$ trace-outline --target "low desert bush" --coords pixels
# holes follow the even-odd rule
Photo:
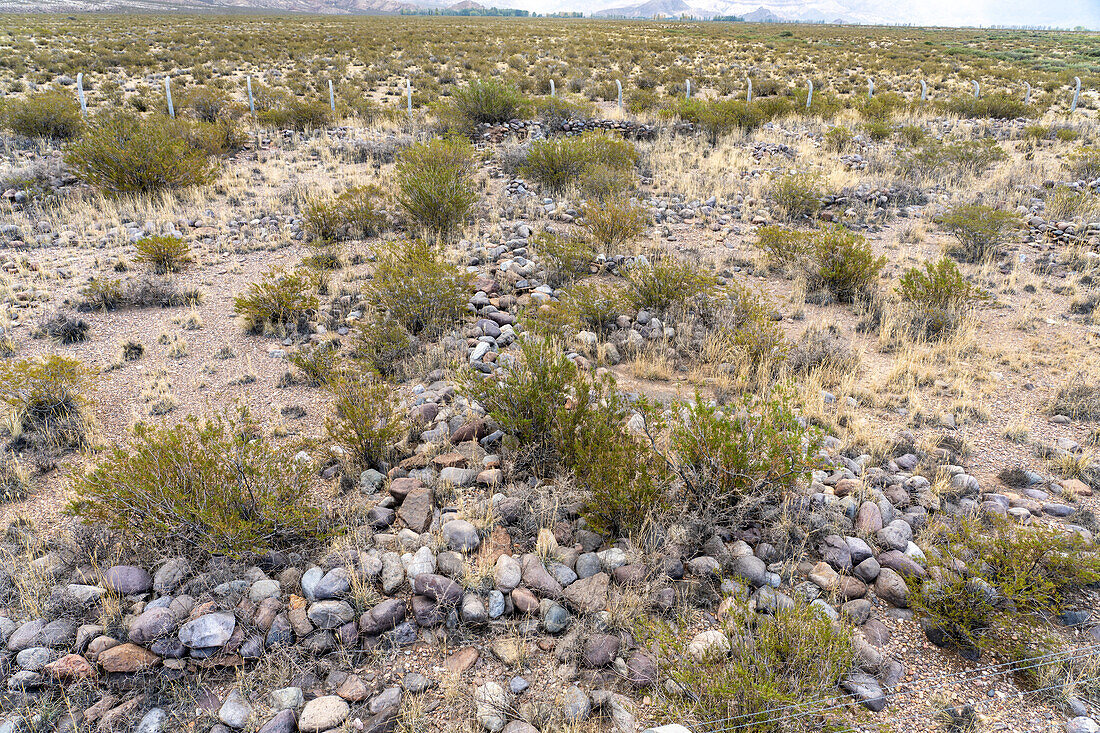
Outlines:
[[[734,605],[716,628],[729,644],[704,655],[693,654],[689,647],[690,636],[663,621],[640,620],[634,634],[644,648],[653,649],[659,676],[669,683],[661,686],[659,705],[668,721],[702,724],[715,720],[736,720],[738,728],[746,733],[773,733],[784,730],[774,711],[814,705],[833,692],[857,662],[850,632],[810,606],[801,605],[769,615],[758,615],[741,606]],[[831,729],[830,715],[824,712],[824,729]],[[832,719],[833,725],[843,725],[840,715]]]
[[[377,236],[385,228],[386,220],[379,204],[383,194],[379,186],[369,185],[351,187],[329,198],[311,198],[305,203],[303,214],[305,229],[314,239],[323,242],[333,242]]]
[[[826,148],[832,151],[842,153],[849,152],[855,144],[855,134],[850,128],[838,125],[825,132],[823,136]]]
[[[232,119],[222,119],[212,122],[178,119],[176,125],[179,135],[191,148],[205,153],[210,156],[222,156],[239,152],[248,141],[248,134]]]
[[[591,264],[595,261],[596,255],[595,249],[588,239],[570,234],[560,234],[544,231],[532,237],[531,242],[541,261],[546,265],[548,272],[547,281],[553,287],[558,287],[589,273]]]
[[[339,377],[342,364],[338,342],[332,339],[328,339],[314,344],[304,345],[287,356],[288,361],[298,372],[309,386],[322,386]]]
[[[1047,406],[1048,412],[1053,415],[1061,415],[1077,420],[1100,421],[1100,380],[1085,371],[1079,371],[1070,376],[1063,384],[1058,387]]]
[[[902,151],[898,157],[898,165],[901,173],[914,177],[943,177],[958,179],[966,175],[980,175],[995,163],[1004,160],[1007,156],[1003,149],[991,138],[982,138],[975,140],[946,141],[928,137],[910,150]]]
[[[911,596],[914,606],[923,617],[926,628],[941,636],[940,641],[955,645],[973,657],[986,650],[1009,651],[1032,632],[1045,626],[1087,587],[1100,581],[1100,555],[1096,547],[1071,530],[1039,524],[1024,526],[1005,518],[988,515],[935,526],[928,539],[930,566],[929,576]]]
[[[812,217],[820,210],[822,197],[819,178],[813,174],[803,173],[789,173],[773,178],[769,185],[767,195],[773,203],[780,218],[788,222],[800,221]]]
[[[638,154],[632,142],[603,133],[589,132],[581,136],[551,138],[533,142],[518,170],[521,174],[554,192],[560,193],[574,186],[583,194],[598,198],[604,198],[629,188],[633,182],[633,173]]]
[[[57,140],[65,140],[77,137],[83,128],[83,122],[79,105],[72,94],[60,91],[45,91],[7,104],[4,109],[3,120],[6,128],[15,134],[33,138],[49,138]]]
[[[163,308],[199,305],[203,299],[203,291],[196,289],[181,289],[173,279],[150,276],[142,276],[129,281],[123,289],[123,295],[121,304],[133,307],[159,307]]]
[[[465,311],[470,289],[471,277],[464,269],[445,260],[441,249],[419,240],[405,240],[392,243],[381,251],[375,264],[370,290],[372,298],[382,311],[414,335],[434,336],[456,325]]]
[[[38,359],[8,360],[0,361],[0,400],[8,409],[13,428],[11,445],[53,452],[83,447],[88,440],[92,427],[90,404],[86,394],[92,383],[92,374],[85,365],[75,359],[54,355],[49,355]]]
[[[183,90],[174,95],[174,103],[177,110],[185,113],[197,120],[202,122],[211,123],[235,119],[245,111],[241,104],[219,89],[203,86],[195,86]]]
[[[959,96],[950,100],[943,105],[946,110],[965,118],[978,119],[1001,119],[1030,118],[1036,116],[1036,111],[1029,105],[1024,103],[1022,99],[1004,93],[995,93],[976,98],[971,95]]]
[[[240,557],[272,550],[301,549],[304,543],[316,542],[325,536],[322,510],[310,498],[309,467],[274,448],[245,413],[238,417],[203,420],[193,417],[171,427],[159,427],[141,423],[134,427],[131,440],[110,449],[87,474],[74,474],[72,484],[75,497],[68,510],[88,522],[104,525],[145,551],[169,551]]]
[[[320,128],[333,122],[333,114],[327,102],[316,100],[308,100],[291,96],[282,98],[281,103],[259,112],[257,116],[260,123],[270,127],[302,131]]]
[[[86,341],[91,327],[84,319],[76,317],[67,312],[59,311],[43,318],[37,326],[35,332],[60,344],[67,344],[80,343]]]
[[[1086,190],[1078,191],[1066,186],[1059,186],[1046,198],[1045,207],[1047,218],[1056,222],[1090,217],[1095,213],[1100,213],[1100,196]]]
[[[956,243],[948,247],[948,253],[965,262],[976,263],[999,257],[1002,253],[1003,246],[1011,230],[1018,225],[1018,217],[1013,213],[982,204],[971,204],[956,207],[938,219],[939,223],[956,238]]]
[[[785,266],[799,268],[806,277],[810,292],[825,290],[841,302],[852,302],[859,296],[869,291],[877,282],[887,259],[883,256],[875,256],[870,245],[863,236],[836,224],[812,230],[792,230],[774,226],[762,227],[758,233],[758,244],[772,262]]]
[[[585,204],[582,210],[582,219],[579,225],[594,247],[602,254],[615,254],[620,253],[643,233],[649,222],[649,213],[645,206],[620,198],[614,198],[595,204]]]
[[[520,117],[527,112],[528,106],[527,101],[517,89],[505,83],[493,79],[473,80],[469,84],[453,89],[451,96],[451,114],[459,124],[459,129],[465,132],[472,132],[477,124],[499,124]]]
[[[385,314],[368,313],[356,323],[352,330],[353,338],[353,356],[366,362],[370,369],[386,377],[401,374],[405,364],[418,350],[419,342],[397,319]]]
[[[816,327],[808,328],[791,347],[787,355],[787,366],[793,374],[805,374],[817,370],[832,374],[846,374],[855,372],[859,365],[859,355],[851,349],[851,345],[836,325],[831,324],[824,328]]]
[[[935,262],[926,261],[923,268],[910,268],[900,278],[897,292],[909,310],[911,336],[933,340],[953,334],[976,303],[983,299],[983,293],[968,281],[953,260],[946,256]]]
[[[713,295],[717,288],[717,282],[711,274],[700,270],[699,266],[676,257],[668,256],[659,258],[656,262],[632,266],[626,273],[628,301],[637,309],[642,309],[662,314],[675,305],[682,306],[694,299]]]
[[[189,244],[179,236],[149,236],[141,239],[136,243],[137,255],[134,260],[149,265],[154,273],[158,275],[180,272],[192,261]]]
[[[406,148],[399,156],[394,177],[398,186],[397,201],[412,224],[435,239],[449,239],[455,235],[478,199],[472,180],[474,169],[474,151],[470,143],[460,138],[449,138],[420,143]]]
[[[561,292],[557,301],[548,304],[535,315],[541,326],[549,328],[551,332],[564,337],[570,335],[571,331],[587,330],[604,335],[613,328],[616,320],[629,306],[623,288],[616,284],[605,282],[581,281],[573,284]]]
[[[408,429],[402,418],[394,396],[386,383],[361,374],[349,374],[328,383],[327,388],[333,397],[332,411],[326,419],[324,428],[326,443],[339,447],[348,471],[355,476],[369,468],[388,470],[397,443],[407,435]]]
[[[770,103],[750,103],[743,100],[728,99],[710,100],[696,98],[679,100],[670,110],[678,118],[692,123],[705,132],[711,142],[715,143],[722,137],[738,132],[750,132],[764,123],[790,113],[794,107],[786,100],[774,100]]]
[[[95,116],[80,138],[72,143],[66,157],[67,162],[77,176],[89,183],[110,193],[150,193],[162,190],[183,188],[210,182],[215,178],[216,170],[206,151],[195,147],[179,134],[177,123],[170,119],[157,116],[144,118],[135,114],[116,113]]]
[[[308,328],[308,318],[317,311],[319,305],[314,282],[307,274],[299,270],[287,271],[277,269],[268,272],[259,280],[250,284],[242,294],[234,298],[234,309],[244,329],[251,333],[282,334],[290,330],[305,332]]]

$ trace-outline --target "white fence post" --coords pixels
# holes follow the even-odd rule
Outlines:
[[[1081,81],[1079,77],[1074,77],[1075,81],[1075,89],[1073,99],[1070,110],[1070,114],[1074,113],[1077,107],[1078,103],[1081,86]]]
[[[85,95],[83,87],[83,76],[82,72],[77,75],[77,88],[78,98],[83,116],[87,116],[87,108]]]
[[[554,80],[550,78],[549,82],[550,86],[550,96],[555,98],[556,94],[556,89]]]
[[[750,77],[746,77],[747,85],[747,102],[752,102],[752,82]]]
[[[1030,104],[1030,98],[1032,93],[1032,89],[1031,84],[1025,81],[1024,83],[1026,88],[1025,98],[1024,101],[1025,105]]]
[[[810,108],[812,103],[813,89],[813,85],[812,80],[808,80],[808,94],[807,98],[806,109]]]
[[[250,114],[254,117],[255,115],[255,107],[251,81],[251,77],[249,74],[246,78],[247,91],[248,95]]]
[[[974,88],[974,98],[976,99],[980,98],[980,86],[977,80],[972,81]]]
[[[873,98],[874,95],[875,87],[873,78],[868,78],[868,94],[869,98]]]
[[[622,84],[620,80],[616,79],[615,81],[617,86],[618,104],[618,108],[621,112],[623,109],[623,93]]]
[[[920,82],[921,86],[921,102],[925,101],[927,97],[927,85],[923,78]]]
[[[412,92],[411,81],[408,77],[406,80],[407,112],[411,116],[412,114]]]
[[[335,113],[334,91],[333,84],[331,78],[328,82],[328,87],[330,103],[330,108],[333,113]]]
[[[691,96],[691,83],[690,79],[685,80],[686,85],[686,89],[685,98],[686,99],[690,100]]]
[[[170,84],[170,77],[165,77],[165,89],[168,108],[169,113],[172,118],[175,118],[175,114]]]

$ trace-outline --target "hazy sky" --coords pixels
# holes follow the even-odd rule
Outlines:
[[[993,24],[1074,26],[1081,25],[1092,28],[1100,28],[1100,0],[901,0],[892,4],[900,13],[924,25],[988,25]],[[886,10],[891,4],[879,4],[879,9]]]

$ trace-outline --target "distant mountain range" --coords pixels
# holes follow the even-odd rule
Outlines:
[[[619,0],[504,0],[489,4],[466,0],[453,4],[436,0],[0,0],[0,12],[84,12],[133,10],[146,11],[235,12],[260,11],[294,13],[349,14],[391,14],[435,10],[475,13],[490,6],[514,8],[535,13],[580,12],[595,17],[664,18],[690,17],[704,19],[735,16],[750,22],[771,22],[792,21],[879,24],[894,23],[921,25],[1004,25],[1100,28],[1100,0],[1046,0],[1042,4],[1027,0],[999,0],[995,4],[984,0],[893,0],[888,4],[877,0],[665,0],[649,0],[633,4]]]

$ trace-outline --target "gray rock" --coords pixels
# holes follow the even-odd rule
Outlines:
[[[24,623],[9,634],[6,644],[9,651],[18,652],[33,646],[42,646],[43,638],[42,630],[46,627],[46,620],[36,619]]]
[[[566,691],[563,698],[562,707],[563,718],[567,724],[577,724],[583,722],[589,717],[591,709],[591,701],[587,693],[575,686],[571,686]]]
[[[347,602],[339,600],[322,600],[310,605],[307,612],[308,619],[317,627],[323,629],[334,629],[353,620],[355,616],[354,610]]]
[[[891,605],[900,608],[908,608],[909,602],[909,589],[904,579],[895,571],[889,568],[883,568],[875,581],[874,588],[877,596]]]
[[[1079,716],[1067,721],[1065,727],[1066,733],[1100,733],[1100,725],[1094,719],[1084,716]]]
[[[42,668],[53,660],[55,656],[55,652],[48,648],[44,647],[30,647],[19,652],[16,656],[16,664],[22,670],[40,672]]]
[[[174,558],[167,561],[155,574],[153,580],[153,588],[155,592],[162,595],[174,593],[183,583],[191,573],[191,567],[189,561],[185,558]]]
[[[578,556],[575,566],[575,571],[578,577],[582,579],[590,577],[601,571],[601,563],[599,558],[595,553],[587,552]]]
[[[336,599],[342,598],[350,591],[351,583],[347,569],[342,566],[332,569],[322,577],[313,590],[313,595],[317,600]]]
[[[468,553],[478,548],[480,544],[480,539],[476,527],[471,523],[465,520],[455,519],[444,524],[442,530],[443,536],[449,547],[456,552]]]
[[[284,709],[279,712],[259,729],[256,733],[294,733],[297,729],[296,714],[294,710],[290,709]]]
[[[542,618],[543,625],[547,632],[553,634],[561,633],[571,624],[572,617],[568,610],[559,603],[550,602],[547,606]]]
[[[233,689],[227,697],[218,712],[218,718],[226,726],[236,729],[243,729],[246,725],[253,712],[251,704],[245,698],[238,689]]]
[[[278,598],[281,594],[281,583],[277,580],[265,578],[254,583],[249,590],[249,597],[252,602],[258,603],[267,598]]]
[[[368,707],[372,714],[376,714],[386,709],[400,705],[402,696],[401,688],[397,687],[388,687],[371,699]]]
[[[731,568],[733,575],[742,579],[753,586],[761,586],[766,584],[766,579],[767,569],[765,563],[760,559],[752,555],[742,555],[734,559],[731,564]]]
[[[507,721],[507,711],[509,704],[508,693],[498,684],[491,681],[477,687],[475,692],[476,718],[478,724],[492,733],[496,733],[504,728]]]
[[[122,596],[141,594],[149,591],[153,586],[153,578],[148,572],[138,566],[119,566],[110,567],[104,575],[104,587]]]
[[[280,711],[285,710],[295,710],[301,707],[304,703],[304,697],[302,688],[298,687],[289,687],[273,690],[269,696],[269,705],[272,709]]]
[[[222,646],[230,639],[236,627],[236,619],[233,613],[227,612],[217,612],[203,615],[183,625],[179,630],[178,637],[183,644],[193,649]]]
[[[176,628],[177,618],[169,607],[155,607],[145,611],[132,622],[128,632],[128,637],[130,641],[136,644],[147,646],[156,640],[169,634]]]
[[[494,566],[494,581],[497,588],[504,592],[509,592],[517,588],[522,580],[522,568],[519,562],[512,557],[507,555],[501,555],[497,560]]]
[[[861,704],[873,712],[878,712],[885,708],[887,701],[885,694],[876,679],[870,675],[859,672],[851,675],[841,682],[841,688],[850,694]]]

